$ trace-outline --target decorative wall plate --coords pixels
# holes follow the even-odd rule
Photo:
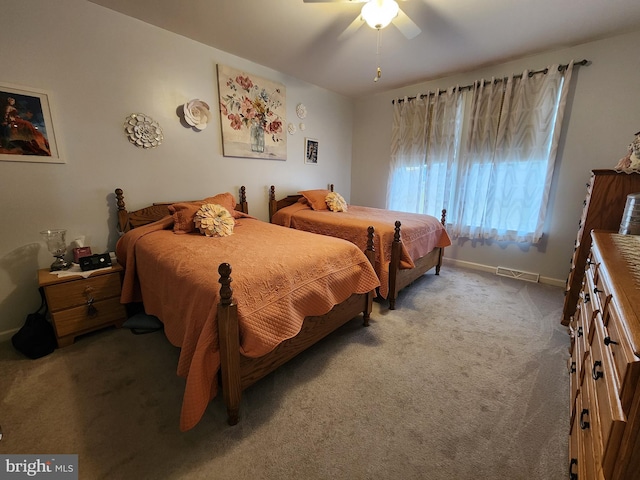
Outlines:
[[[304,131],[306,129],[306,125],[305,124],[301,122],[299,125],[299,129],[302,131]]]
[[[297,129],[294,123],[289,123],[287,127],[288,133],[292,135],[296,133]]]
[[[138,147],[147,148],[152,148],[161,144],[163,139],[163,132],[158,123],[148,116],[142,113],[133,113],[127,117],[124,125],[124,129],[129,141]]]
[[[303,104],[301,103],[296,106],[296,113],[299,118],[302,119],[306,118],[307,112],[306,106]]]

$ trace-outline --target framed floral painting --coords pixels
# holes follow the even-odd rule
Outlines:
[[[222,130],[223,156],[286,160],[287,149],[286,122],[286,94],[284,85],[222,65],[217,65],[220,109]]]
[[[7,84],[0,84],[0,104],[1,108],[0,127],[0,160],[22,162],[65,163],[61,158],[52,118],[51,97],[47,92],[31,88]]]

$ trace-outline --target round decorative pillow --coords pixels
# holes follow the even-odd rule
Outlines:
[[[347,212],[347,204],[343,197],[339,194],[335,192],[330,192],[325,199],[327,206],[331,211],[336,212]]]
[[[194,220],[196,228],[203,234],[209,237],[221,237],[231,235],[235,224],[235,220],[227,209],[218,204],[203,204],[196,213]]]

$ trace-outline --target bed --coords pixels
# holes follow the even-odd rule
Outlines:
[[[274,186],[270,186],[269,203],[269,214],[271,222],[282,226],[345,239],[355,243],[363,252],[366,248],[366,241],[360,237],[369,224],[375,228],[375,269],[381,284],[379,291],[381,297],[389,299],[389,309],[395,309],[398,292],[428,271],[435,267],[435,274],[439,275],[442,262],[444,248],[452,244],[445,229],[446,211],[442,209],[442,216],[440,220],[432,216],[350,205],[343,211],[334,212],[327,208],[326,197],[328,193],[334,193],[332,184],[329,189],[306,190],[295,195],[289,195],[277,200]]]
[[[367,255],[346,241],[285,229],[249,216],[244,187],[239,202],[232,201],[227,210],[232,211],[236,222],[231,236],[209,237],[189,229],[189,212],[205,203],[212,203],[208,198],[197,202],[158,203],[135,211],[127,211],[122,189],[116,189],[119,228],[122,233],[116,247],[117,260],[125,267],[121,303],[143,302],[146,314],[157,316],[163,323],[166,336],[172,344],[181,349],[176,373],[186,379],[180,421],[181,431],[190,430],[199,422],[209,403],[217,395],[220,383],[230,426],[238,422],[242,391],[348,321],[362,315],[364,324],[368,325],[375,290],[379,283],[372,265],[373,227],[368,232],[370,247]]]

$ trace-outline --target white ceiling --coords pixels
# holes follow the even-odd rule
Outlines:
[[[640,28],[640,0],[406,0],[398,2],[401,8],[423,31],[413,39],[408,41],[393,24],[381,30],[380,64],[383,74],[378,82],[373,82],[377,66],[377,32],[365,24],[346,38],[338,38],[360,13],[362,3],[339,0],[326,3],[305,3],[300,0],[89,0],[95,3],[327,89],[352,97],[372,94],[552,49],[570,46]]]

